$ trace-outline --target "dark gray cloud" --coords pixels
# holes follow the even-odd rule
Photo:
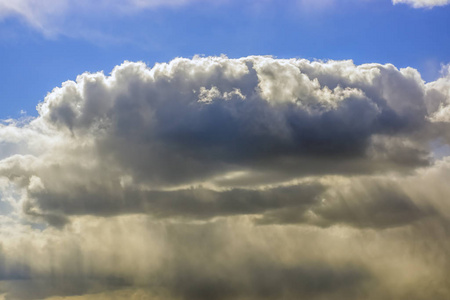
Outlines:
[[[73,192],[69,198],[66,193],[58,194],[49,194],[46,190],[29,195],[34,199],[38,199],[41,209],[52,212],[56,215],[79,215],[90,214],[104,216],[123,214],[145,213],[158,217],[181,217],[197,219],[207,219],[218,216],[224,216],[244,214],[260,214],[270,210],[289,207],[303,207],[307,208],[325,188],[317,184],[306,184],[298,186],[283,187],[261,190],[251,190],[235,189],[221,192],[200,188],[172,191],[154,191],[118,190],[106,195],[100,191],[92,191],[80,188]]]

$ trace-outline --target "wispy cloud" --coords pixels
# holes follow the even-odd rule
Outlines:
[[[444,6],[450,4],[450,0],[392,0],[394,5],[395,4],[407,4],[415,8],[430,8],[438,6]]]
[[[49,37],[54,37],[61,34],[70,35],[70,27],[66,23],[68,19],[75,17],[80,17],[85,18],[93,15],[95,16],[112,14],[114,15],[133,14],[144,9],[155,9],[159,7],[177,7],[206,1],[204,0],[169,0],[165,1],[155,0],[140,0],[100,1],[89,1],[83,0],[79,1],[71,0],[63,0],[59,1],[45,0],[41,1],[33,0],[16,0],[12,1],[4,0],[0,0],[0,18],[19,18],[32,27]]]
[[[63,0],[59,1],[45,0],[40,1],[34,0],[0,0],[0,19],[13,18],[17,18],[23,21],[24,23],[45,35],[47,37],[54,38],[60,35],[74,36],[85,38],[91,34],[87,31],[93,32],[90,40],[96,40],[98,37],[103,35],[108,38],[106,33],[99,33],[99,28],[79,28],[78,27],[92,19],[101,18],[108,18],[108,16],[131,16],[141,13],[146,10],[154,10],[160,8],[170,8],[177,9],[192,6],[198,4],[212,6],[223,5],[234,3],[234,0],[207,1],[208,0],[169,0],[165,1],[155,0],[131,0],[109,1]],[[351,4],[353,0],[344,0],[340,1],[334,0],[315,1],[307,0],[293,0],[287,2],[285,6],[296,10],[300,10],[307,13],[311,12],[328,11],[343,3]],[[442,6],[450,3],[449,0],[392,0],[394,4],[405,3],[417,8],[424,7]],[[274,0],[266,0],[256,4],[251,1],[244,1],[239,5],[251,7],[254,11],[257,6],[259,10],[274,4]],[[77,33],[73,29],[78,28]]]

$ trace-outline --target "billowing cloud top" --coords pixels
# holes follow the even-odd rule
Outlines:
[[[39,116],[31,119],[4,121],[0,128],[0,187],[4,209],[2,239],[0,274],[7,282],[0,287],[10,299],[40,299],[52,296],[90,294],[94,297],[158,297],[162,299],[257,299],[264,295],[272,299],[307,297],[311,299],[410,299],[410,289],[443,300],[450,294],[441,261],[429,261],[421,249],[405,258],[404,254],[415,241],[427,242],[429,228],[446,228],[450,215],[450,207],[447,202],[450,160],[433,158],[435,149],[449,144],[450,96],[450,76],[425,84],[417,70],[377,64],[356,65],[351,61],[314,61],[255,56],[233,59],[223,57],[180,58],[150,68],[143,63],[126,62],[115,68],[110,75],[85,73],[53,90],[38,107]],[[433,250],[447,265],[450,261],[442,251],[449,248],[443,244]],[[24,222],[45,223],[51,226],[42,231],[28,226]],[[22,278],[34,287],[24,287],[8,281]],[[350,243],[369,243],[350,252],[346,245]],[[409,265],[425,271],[420,274],[405,272]],[[370,255],[379,255],[379,265],[371,263]],[[47,282],[62,280],[57,289]],[[276,236],[278,246],[267,245]],[[34,249],[34,255],[25,254],[25,248]],[[442,238],[446,231],[432,230]],[[424,286],[424,278],[434,283]]]

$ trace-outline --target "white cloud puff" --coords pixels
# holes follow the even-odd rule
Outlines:
[[[450,4],[450,0],[393,0],[393,4],[406,4],[410,5],[415,8],[430,8],[438,6],[444,6]]]

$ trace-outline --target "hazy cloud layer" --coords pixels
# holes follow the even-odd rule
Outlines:
[[[63,33],[67,35],[72,35],[71,28],[67,24],[71,17],[95,15],[98,17],[105,14],[122,15],[129,15],[147,9],[151,9],[169,7],[175,8],[191,4],[208,1],[204,0],[122,0],[114,1],[100,0],[95,2],[84,0],[60,0],[56,1],[50,0],[0,0],[0,19],[11,17],[17,17],[27,23],[34,28],[49,36],[55,36]],[[228,0],[219,0],[218,3],[222,3]]]
[[[94,299],[102,297],[108,299],[222,299],[375,299],[447,299],[449,294],[448,283],[448,232],[445,224],[428,220],[412,226],[381,231],[364,229],[360,230],[337,226],[325,229],[305,226],[266,226],[256,227],[246,218],[231,218],[200,224],[160,223],[136,215],[102,219],[80,218],[62,232],[49,229],[40,232],[25,228],[21,232],[16,227],[13,234],[2,233],[2,264],[0,289],[6,294],[7,299]]]
[[[224,56],[188,59],[180,58],[151,68],[142,63],[127,62],[115,68],[110,75],[85,73],[53,90],[38,107],[39,117],[4,121],[0,128],[0,293],[6,299],[278,299],[449,299],[448,246],[450,160],[445,157],[436,160],[434,150],[449,144],[450,78],[446,73],[438,80],[425,84],[418,72],[412,68],[398,69],[392,65],[369,64],[357,65],[350,61],[314,61],[254,56],[234,60]]]

